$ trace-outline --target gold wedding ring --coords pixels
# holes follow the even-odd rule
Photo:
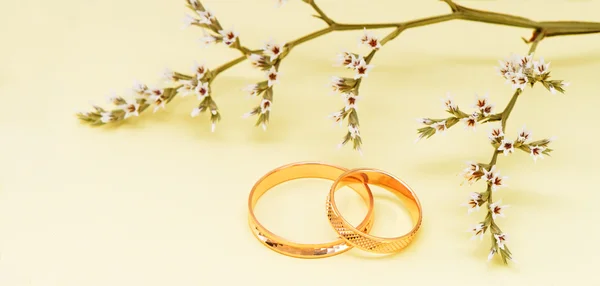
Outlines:
[[[380,170],[372,169],[356,169],[345,172],[332,184],[326,203],[327,215],[331,225],[344,241],[351,245],[366,251],[383,254],[386,254],[398,252],[405,248],[413,239],[421,225],[422,219],[422,211],[420,203],[416,195],[407,184],[392,175]],[[342,217],[335,203],[335,192],[341,188],[350,184],[369,184],[381,187],[395,194],[405,205],[408,209],[413,221],[413,227],[410,232],[400,237],[388,238],[379,237],[371,235],[360,229],[355,228]]]
[[[315,162],[305,162],[286,165],[278,168],[270,172],[261,178],[254,186],[249,196],[248,206],[249,210],[249,224],[252,231],[255,236],[262,244],[275,251],[285,255],[300,258],[320,258],[333,256],[347,251],[352,248],[343,238],[332,242],[317,244],[303,244],[292,242],[273,233],[260,224],[254,214],[254,208],[259,198],[270,189],[280,184],[291,180],[305,178],[315,178],[326,179],[334,181],[342,174],[348,170],[344,168]],[[373,196],[368,186],[361,182],[348,182],[344,181],[344,186],[347,186],[357,192],[368,206],[368,211],[366,217],[355,229],[360,232],[368,232],[372,226],[373,220]]]
[[[275,251],[285,255],[300,258],[319,258],[328,257],[343,253],[354,247],[370,252],[382,254],[396,253],[407,247],[414,238],[422,223],[422,210],[419,200],[411,188],[401,180],[390,174],[380,170],[364,168],[349,170],[341,167],[315,162],[305,162],[286,165],[273,170],[261,178],[254,186],[250,194],[248,203],[249,213],[249,225],[254,235],[262,244]],[[303,178],[315,178],[326,179],[334,181],[326,198],[326,213],[330,224],[337,233],[340,239],[329,243],[313,244],[302,244],[293,242],[272,233],[259,223],[254,214],[254,207],[263,194],[275,186],[288,181]],[[413,223],[412,229],[408,233],[398,237],[387,238],[374,236],[369,233],[373,224],[373,197],[369,185],[381,187],[395,194],[404,204],[411,216]],[[335,203],[335,192],[344,187],[348,187],[357,192],[368,206],[368,211],[364,220],[356,227],[349,223],[341,214]]]

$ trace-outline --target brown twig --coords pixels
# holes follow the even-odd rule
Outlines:
[[[600,22],[558,21],[535,21],[522,17],[468,8],[457,4],[450,0],[440,0],[447,4],[451,9],[452,13],[419,19],[401,22],[390,23],[360,24],[348,24],[338,23],[330,19],[318,6],[314,0],[304,1],[311,5],[319,15],[328,25],[328,27],[308,34],[288,43],[290,49],[303,43],[335,31],[342,31],[368,29],[397,28],[404,30],[455,20],[462,20],[501,25],[526,28],[530,28],[535,31],[544,30],[544,38],[556,36],[574,35],[594,33],[600,33]],[[222,66],[216,69],[223,71],[232,66],[231,63],[226,63]],[[244,60],[238,58],[231,61],[238,63]],[[533,42],[532,48],[538,43]]]

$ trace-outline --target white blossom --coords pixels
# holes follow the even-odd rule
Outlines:
[[[435,132],[440,132],[444,133],[447,129],[446,122],[446,120],[445,120],[431,124],[431,127],[435,129],[437,131]]]
[[[107,97],[107,101],[113,104],[118,105],[123,101],[122,97],[118,96],[115,91],[112,91]]]
[[[550,72],[549,67],[550,67],[550,63],[544,63],[544,59],[542,58],[541,57],[539,61],[534,61],[533,64],[533,71],[535,75],[540,75],[538,76],[544,75]]]
[[[140,105],[134,100],[130,101],[128,101],[124,104],[120,105],[119,108],[126,112],[125,113],[124,119],[126,119],[132,116],[139,116],[139,109]]]
[[[202,100],[207,96],[208,96],[210,92],[209,87],[209,83],[207,82],[198,82],[198,84],[195,89],[195,92],[197,96],[198,100]]]
[[[230,46],[235,43],[238,37],[238,33],[232,30],[222,30],[218,32],[223,38],[223,42],[228,46]]]
[[[345,110],[347,111],[351,109],[357,109],[357,105],[356,107],[357,101],[361,98],[355,94],[351,92],[350,93],[346,93],[342,94],[342,96],[344,99],[346,103],[345,104]]]
[[[170,69],[166,68],[163,72],[162,74],[162,78],[166,81],[168,82],[172,82],[177,81],[177,79],[174,72]]]
[[[506,78],[507,79],[509,78],[511,74],[516,72],[521,68],[519,63],[517,62],[514,54],[511,54],[507,59],[503,60],[499,60],[500,65],[497,69],[500,75]]]
[[[505,182],[508,177],[504,176],[501,176],[499,171],[496,171],[496,165],[494,165],[488,170],[484,169],[483,174],[483,178],[490,184],[491,188],[492,191],[496,191],[500,188],[506,186]]]
[[[343,52],[337,55],[336,64],[333,65],[336,66],[343,66],[347,68],[354,68],[353,65],[354,61],[355,63],[356,58],[354,55],[354,54],[347,52]]]
[[[496,242],[499,248],[504,250],[506,242],[508,241],[508,237],[507,234],[502,233],[500,234],[494,234],[494,238],[496,239]]]
[[[270,87],[274,85],[279,82],[279,73],[275,67],[276,66],[272,66],[270,70],[266,73],[266,76],[268,80],[268,86]]]
[[[505,138],[501,141],[500,145],[497,150],[500,151],[502,151],[505,156],[508,156],[509,154],[514,152],[514,142],[511,140]]]
[[[485,96],[479,97],[481,96],[476,96],[476,98],[474,106],[476,108],[480,111],[483,116],[487,116],[490,115],[493,110],[494,104],[491,103],[489,99],[489,95],[487,93],[483,95]]]
[[[501,127],[497,127],[499,128],[493,128],[490,133],[489,138],[491,141],[495,141],[504,137],[504,134]]]
[[[417,118],[416,121],[421,124],[428,125],[432,124],[434,122],[430,119],[428,118]]]
[[[132,89],[135,93],[140,94],[138,95],[144,94],[148,92],[148,86],[138,81],[134,81],[134,83]]]
[[[506,186],[505,182],[508,177],[504,176],[500,176],[499,173],[497,173],[490,182],[491,186],[491,190],[494,192],[498,190],[498,189],[502,187],[506,187]]]
[[[491,182],[493,181],[496,176],[497,172],[496,171],[496,165],[493,165],[489,170],[487,169],[483,169],[483,177],[486,181]]]
[[[540,159],[543,159],[544,158],[543,153],[546,149],[546,147],[540,146],[529,146],[530,151],[530,155],[533,157],[534,161],[537,161],[538,157]]]
[[[186,14],[184,17],[183,21],[184,25],[183,24],[182,29],[184,29],[194,24],[198,24],[199,22],[199,20],[191,16]]]
[[[163,97],[164,95],[164,89],[156,88],[149,88],[147,91],[148,96],[149,94],[149,99],[151,100],[156,98],[157,97]]]
[[[520,132],[518,136],[517,141],[521,143],[525,143],[526,141],[530,139],[531,135],[531,131],[527,130],[525,126],[523,126],[521,131]]]
[[[258,111],[253,110],[248,112],[247,112],[242,115],[242,118],[248,118],[258,113],[256,112]]]
[[[505,217],[504,210],[510,206],[508,205],[499,205],[503,202],[500,200],[497,202],[493,203],[489,205],[490,211],[492,215],[492,218],[495,219],[498,217]]]
[[[510,61],[499,61],[500,65],[497,69],[498,73],[506,79],[508,80],[513,73],[517,72],[517,67]]]
[[[153,111],[154,112],[158,111],[160,108],[165,109],[166,105],[166,99],[162,96],[165,94],[157,95],[153,94],[149,96],[149,99],[156,105]]]
[[[260,104],[261,114],[264,114],[271,111],[271,107],[272,103],[271,101],[267,99],[263,99]]]
[[[468,184],[470,185],[477,181],[482,176],[482,172],[480,171],[481,167],[477,164],[473,162],[467,162],[467,168],[464,169],[461,174]]]
[[[487,105],[480,109],[481,115],[485,117],[490,116],[494,108],[494,104],[490,103],[487,104]]]
[[[355,65],[354,69],[356,73],[354,77],[354,79],[358,79],[360,78],[367,77],[368,76],[368,72],[375,66],[373,65],[365,63],[367,62],[363,59],[365,58],[360,58],[360,59],[357,65]]]
[[[469,231],[473,233],[471,240],[478,238],[481,240],[483,240],[485,230],[485,226],[483,223],[479,223],[475,225]]]
[[[273,42],[269,42],[267,43],[266,43],[263,49],[265,55],[269,56],[271,61],[273,61],[280,56],[283,50],[283,47],[279,44]]]
[[[196,62],[194,62],[193,71],[197,79],[200,80],[205,76],[208,71],[208,69],[205,64]]]
[[[200,113],[204,111],[205,107],[203,106],[199,107],[197,107],[193,109],[191,113],[191,117],[197,117]]]
[[[496,248],[492,248],[489,254],[488,255],[488,261],[490,261],[494,256],[497,252]]]
[[[197,87],[193,84],[192,80],[182,80],[179,82],[183,84],[182,85],[177,91],[180,95],[182,97],[184,97],[190,94],[191,93],[195,93],[195,88]]]
[[[469,200],[465,203],[464,203],[460,206],[466,206],[467,208],[467,213],[470,214],[473,212],[479,211],[480,207],[479,203],[481,199],[481,194],[477,193],[473,192],[475,193],[471,193]]]
[[[354,70],[363,62],[365,62],[364,58],[362,56],[358,55],[356,56],[354,56],[351,63],[347,66],[348,69],[352,69]]]
[[[519,56],[515,55],[516,60],[519,66],[520,67],[524,69],[528,69],[532,67],[533,61],[532,63],[533,55],[534,54],[528,54],[530,55],[523,56]]]
[[[508,83],[511,83],[514,89],[524,89],[528,82],[528,78],[525,71],[530,69],[533,65],[532,59],[533,55],[521,56],[513,54],[505,61],[499,61],[501,66],[497,69],[500,75],[506,79]]]
[[[465,124],[465,128],[475,131],[478,124],[479,124],[478,120],[478,116],[479,117],[477,113],[475,113],[460,120]]]
[[[345,84],[345,80],[343,78],[335,76],[334,75],[331,79],[331,83],[330,85],[334,92],[340,92],[342,88],[346,86]]]
[[[329,115],[328,118],[332,119],[333,121],[341,126],[343,122],[342,121],[343,117],[343,113],[342,111],[338,111]]]
[[[200,16],[199,23],[204,24],[211,25],[213,21],[214,19],[215,21],[215,17],[210,11],[206,10],[207,11],[197,11],[198,15]]]
[[[205,45],[205,47],[209,45],[217,42],[218,38],[210,34],[206,33],[204,33],[204,35],[201,39],[200,37],[200,42],[201,42],[204,47]]]
[[[112,121],[114,118],[112,114],[112,112],[102,112],[101,115],[101,120],[103,123],[107,123]]]
[[[360,39],[360,43],[366,45],[375,50],[381,48],[381,44],[377,37],[372,33],[365,28],[363,36]]]
[[[260,54],[258,54],[252,53],[252,54],[248,56],[248,58],[250,62],[254,67],[259,68],[263,68],[268,66],[269,64],[267,61],[266,57]]]
[[[446,110],[451,111],[453,112],[458,110],[458,108],[457,104],[455,104],[450,93],[447,93],[445,99],[442,99],[443,104]]]
[[[359,128],[358,126],[353,124],[349,124],[348,127],[348,132],[350,133],[351,137],[351,138],[355,139],[356,137],[360,137]]]
[[[257,96],[259,93],[260,89],[258,84],[252,84],[247,86],[242,90],[248,92],[250,96]]]
[[[529,81],[527,76],[524,72],[520,71],[510,75],[510,77],[508,80],[512,85],[513,89],[518,90],[516,89],[520,89],[523,90],[528,82]]]
[[[503,61],[499,61],[500,65],[500,71],[506,71],[503,73],[514,73],[522,69],[528,69],[532,67],[532,62],[533,54],[522,56],[515,54],[511,54],[508,58]]]

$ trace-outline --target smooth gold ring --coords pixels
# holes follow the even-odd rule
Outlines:
[[[254,186],[249,196],[248,206],[249,210],[249,225],[254,235],[262,244],[279,253],[289,256],[299,258],[321,258],[328,257],[343,253],[353,248],[342,239],[327,243],[315,244],[305,244],[295,243],[274,234],[260,224],[254,214],[254,208],[260,197],[270,189],[280,184],[291,180],[305,178],[317,178],[326,179],[334,181],[342,174],[348,170],[344,168],[315,162],[307,162],[303,163],[296,163],[283,166],[276,169],[263,176]],[[369,188],[366,184],[349,182],[347,185],[358,193],[368,206],[368,211],[366,217],[356,228],[364,232],[370,231],[373,221],[373,208],[374,204],[372,194]]]
[[[328,195],[326,205],[327,214],[330,224],[339,235],[343,239],[349,244],[363,250],[376,253],[385,254],[395,253],[400,251],[406,247],[413,239],[421,225],[422,219],[422,211],[420,203],[416,195],[407,184],[392,175],[380,170],[372,169],[355,169],[346,172],[339,177],[333,184]],[[408,209],[413,221],[413,227],[411,231],[403,236],[391,238],[376,237],[354,227],[345,220],[341,215],[335,203],[334,195],[337,190],[349,184],[369,184],[379,186],[394,193],[404,204]]]

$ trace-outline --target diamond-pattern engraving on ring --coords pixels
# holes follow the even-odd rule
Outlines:
[[[420,227],[420,220],[411,233],[405,236],[394,239],[378,239],[371,237],[361,230],[357,231],[353,230],[353,227],[343,220],[335,210],[331,202],[331,197],[328,195],[326,206],[327,212],[327,216],[332,226],[338,233],[338,234],[350,244],[357,247],[371,252],[385,254],[398,252],[406,247],[413,239],[417,231]]]

